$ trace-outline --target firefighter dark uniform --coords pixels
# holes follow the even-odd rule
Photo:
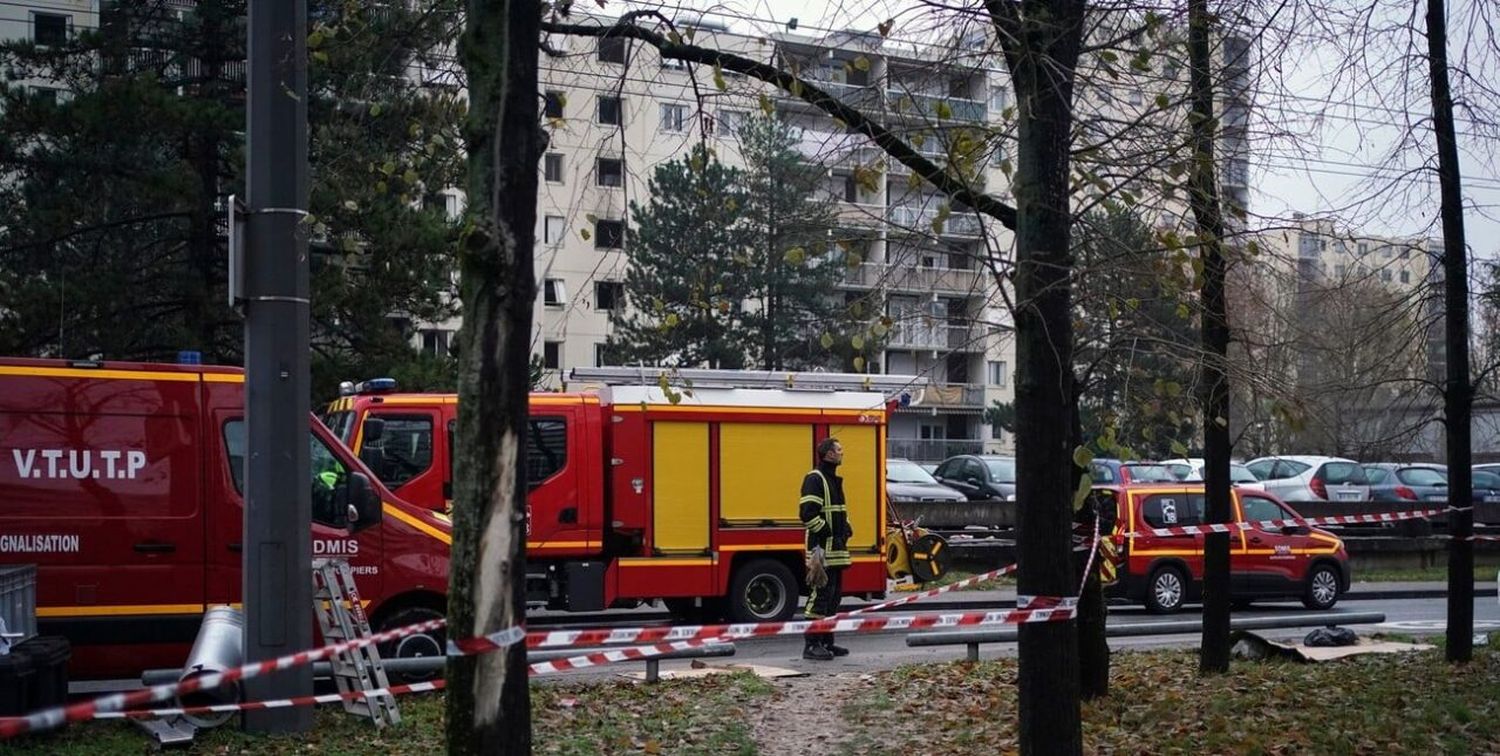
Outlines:
[[[836,613],[840,597],[842,571],[852,563],[846,542],[853,535],[848,520],[841,478],[835,474],[838,465],[825,461],[804,477],[798,511],[806,529],[806,546],[809,552],[818,547],[823,549],[828,582],[826,586],[810,588],[805,614],[808,619],[819,619],[832,616]],[[833,644],[833,633],[809,633],[804,657],[822,659],[846,655],[848,650]]]

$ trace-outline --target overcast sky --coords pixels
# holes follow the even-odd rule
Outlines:
[[[1413,169],[1437,163],[1428,124],[1430,109],[1425,75],[1401,85],[1402,55],[1409,44],[1426,45],[1422,38],[1388,34],[1358,47],[1367,57],[1350,67],[1343,52],[1326,42],[1266,37],[1258,46],[1260,81],[1255,88],[1257,116],[1256,150],[1252,157],[1252,212],[1269,223],[1294,211],[1310,214],[1334,214],[1349,226],[1370,234],[1438,237],[1436,174]],[[637,0],[629,5],[708,12],[737,31],[767,34],[784,30],[795,17],[798,32],[811,35],[837,29],[872,29],[887,18],[897,18],[896,37],[930,26],[933,11],[918,0],[840,0],[833,2],[786,0]],[[1458,124],[1467,211],[1467,239],[1475,255],[1500,257],[1500,178],[1496,171],[1497,135],[1460,114]],[[1493,61],[1492,53],[1473,52],[1488,33],[1464,26],[1473,19],[1474,3],[1495,3],[1491,0],[1457,0],[1451,13],[1450,54],[1459,66],[1482,67],[1476,60]],[[1379,0],[1388,4],[1373,25],[1399,25],[1409,4],[1401,0]],[[1277,18],[1302,34],[1317,25],[1285,11]],[[1500,82],[1500,71],[1474,71],[1476,80]],[[1417,126],[1408,145],[1400,142],[1408,123]],[[604,12],[619,12],[624,6],[610,1]]]

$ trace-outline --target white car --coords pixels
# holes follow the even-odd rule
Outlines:
[[[1180,480],[1187,482],[1199,482],[1204,480],[1205,459],[1201,458],[1181,458],[1168,460],[1159,463]],[[1232,486],[1246,489],[1261,490],[1265,487],[1246,465],[1236,462],[1230,462],[1230,480]]]
[[[1264,490],[1289,502],[1348,501],[1356,502],[1369,500],[1370,490],[1364,468],[1358,463],[1344,458],[1306,455],[1289,455],[1255,459],[1245,465],[1264,484]]]

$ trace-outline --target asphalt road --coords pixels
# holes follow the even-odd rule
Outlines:
[[[737,641],[735,657],[709,660],[710,664],[750,663],[813,673],[832,671],[847,672],[869,672],[912,663],[929,663],[962,659],[967,654],[964,646],[912,648],[905,644],[906,633],[841,635],[839,643],[851,649],[851,656],[830,662],[805,661],[801,658],[802,640],[794,636]],[[1334,611],[1383,612],[1388,620],[1380,625],[1349,625],[1363,637],[1378,632],[1416,636],[1440,635],[1445,631],[1446,598],[1354,599],[1345,598]],[[1198,634],[1110,638],[1110,646],[1115,650],[1176,647],[1191,648],[1198,646]],[[1196,607],[1168,617],[1150,614],[1140,607],[1116,606],[1110,608],[1109,623],[1120,624],[1160,621],[1164,619],[1197,619],[1202,616]],[[1475,633],[1500,631],[1500,605],[1492,596],[1475,599]],[[1235,616],[1269,617],[1305,614],[1309,612],[1297,602],[1256,604],[1249,611],[1235,612]],[[595,679],[609,675],[640,674],[644,665],[634,663],[615,667],[550,676],[554,679]],[[981,658],[1013,657],[1017,652],[1015,643],[999,643],[981,646]],[[1300,640],[1312,627],[1260,631],[1261,636],[1277,640]],[[691,667],[690,660],[661,662],[662,672]]]

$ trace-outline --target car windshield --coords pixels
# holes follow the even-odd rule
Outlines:
[[[1481,471],[1474,471],[1472,474],[1472,483],[1474,488],[1491,489],[1489,490],[1500,489],[1500,477],[1494,474]]]
[[[1259,481],[1254,474],[1246,466],[1238,464],[1230,464],[1230,471],[1231,483],[1255,483]]]
[[[1176,482],[1177,478],[1170,473],[1165,467],[1155,464],[1131,464],[1122,466],[1128,469],[1131,482]]]
[[[935,479],[924,469],[919,465],[913,462],[905,460],[887,460],[887,482],[902,483],[936,483]]]
[[[1013,459],[986,459],[985,463],[988,469],[991,479],[1003,483],[1015,483],[1015,463]]]

